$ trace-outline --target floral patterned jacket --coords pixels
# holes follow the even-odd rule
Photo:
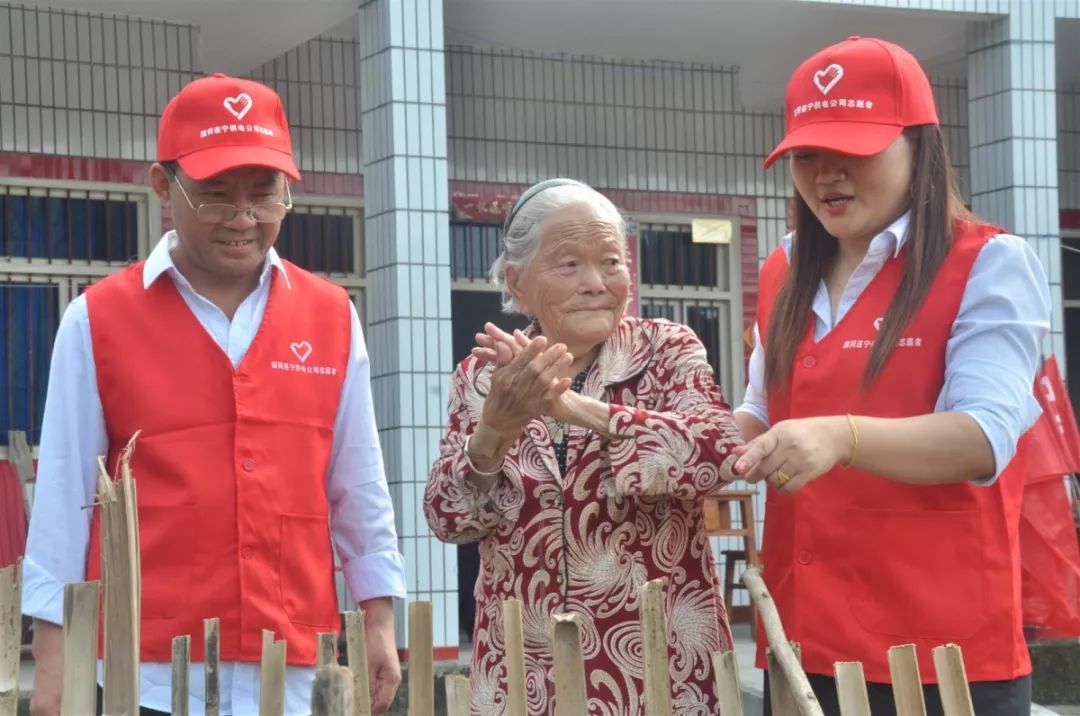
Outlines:
[[[554,699],[550,637],[552,614],[567,611],[580,614],[590,714],[631,715],[644,713],[642,652],[637,591],[648,580],[663,577],[674,714],[716,714],[717,706],[711,671],[711,652],[732,648],[713,555],[703,528],[700,497],[723,486],[721,464],[741,441],[730,409],[715,382],[703,345],[689,328],[666,321],[626,317],[603,346],[587,376],[582,393],[611,404],[609,431],[622,437],[610,440],[574,425],[570,428],[566,475],[561,475],[546,422],[533,419],[506,457],[502,473],[490,491],[482,494],[464,479],[470,472],[462,447],[480,417],[493,368],[467,357],[454,372],[449,405],[449,424],[427,486],[424,503],[426,518],[438,538],[451,543],[480,542],[481,572],[475,588],[477,611],[471,673],[472,713],[492,716],[506,711],[502,601],[511,597],[522,600],[529,714],[552,714]]]

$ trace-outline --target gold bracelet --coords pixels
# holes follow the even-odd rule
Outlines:
[[[853,442],[850,455],[847,461],[841,463],[841,466],[845,468],[850,468],[857,455],[859,443],[859,432],[854,418],[851,414],[847,414],[847,419],[853,438]]]

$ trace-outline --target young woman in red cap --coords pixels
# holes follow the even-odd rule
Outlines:
[[[762,557],[766,580],[791,638],[801,643],[803,663],[826,713],[839,713],[832,669],[837,661],[862,661],[875,715],[895,713],[886,654],[891,645],[916,644],[929,713],[941,713],[930,650],[952,642],[962,647],[977,714],[1029,714],[1031,667],[1021,628],[1018,531],[1027,431],[1040,412],[1030,392],[1051,308],[1043,267],[1025,241],[971,217],[957,191],[928,80],[913,56],[893,43],[854,37],[815,54],[794,71],[786,95],[787,135],[766,161],[766,167],[786,153],[795,190],[795,229],[762,267],[756,336],[746,400],[736,415],[747,444],[734,469],[740,477],[769,483]]]

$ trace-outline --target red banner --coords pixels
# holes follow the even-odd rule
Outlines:
[[[1035,636],[1046,639],[1080,637],[1080,551],[1077,544],[1077,534],[1064,482],[1059,478],[1025,485],[1020,529],[1023,623],[1029,627],[1035,627]]]
[[[1029,433],[1030,447],[1020,526],[1023,623],[1033,631],[1035,638],[1054,639],[1080,636],[1080,551],[1070,498],[1063,477],[1080,469],[1080,438],[1070,400],[1059,372],[1056,359],[1052,356],[1046,360],[1035,381],[1034,392],[1044,412]]]
[[[453,216],[456,221],[469,221],[485,223],[502,224],[507,214],[513,206],[517,199],[517,195],[497,193],[485,194],[453,191],[451,197]]]
[[[1078,430],[1075,414],[1055,356],[1052,355],[1044,361],[1042,369],[1036,377],[1035,394],[1044,414],[1048,416],[1053,432],[1068,466],[1067,472],[1080,473],[1080,430]]]
[[[1062,443],[1048,413],[1044,412],[1032,427],[1027,436],[1028,444],[1028,462],[1025,485],[1048,480],[1060,481],[1063,476],[1071,472],[1068,458],[1064,451]]]

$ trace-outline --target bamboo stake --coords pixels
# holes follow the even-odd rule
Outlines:
[[[220,622],[219,618],[204,619],[204,663],[205,685],[205,716],[220,716]]]
[[[791,686],[792,695],[802,716],[825,716],[804,672],[786,637],[776,606],[763,581],[759,567],[750,567],[744,574],[743,578],[763,625],[769,645],[774,651],[777,664]],[[774,672],[770,669],[770,682],[774,677]]]
[[[22,560],[18,559],[14,565],[0,569],[0,716],[15,716],[17,712],[19,693],[19,673],[21,649],[22,620],[21,613]]]
[[[121,453],[118,464],[119,479],[113,480],[107,474],[103,457],[98,459],[98,502],[101,512],[101,553],[104,612],[104,665],[103,714],[134,714],[139,712],[139,662],[141,583],[136,487],[130,468],[130,462],[138,436],[137,432]]]
[[[934,648],[932,652],[944,714],[946,716],[974,716],[974,712],[961,649],[958,645],[950,644]]]
[[[345,612],[347,659],[352,675],[354,694],[354,716],[371,716],[371,701],[366,649],[366,640],[363,610]]]
[[[15,466],[21,482],[26,483],[32,481],[34,477],[33,454],[24,430],[8,431],[8,451],[9,459]]]
[[[189,712],[190,649],[191,635],[175,636],[172,641],[172,716],[188,716]]]
[[[409,695],[408,716],[431,716],[434,712],[434,659],[432,609],[432,603],[424,601],[410,603],[409,608]]]
[[[712,652],[713,663],[719,707],[720,716],[743,716],[743,710],[740,679],[735,650],[724,652]]]
[[[311,716],[352,716],[354,709],[353,678],[351,672],[348,668],[332,663],[318,667],[312,688],[311,705]]]
[[[769,687],[772,709],[774,716],[800,716],[799,708],[790,684],[783,670],[779,665],[771,648],[767,647],[766,654],[769,676]],[[791,642],[790,646],[794,653],[797,662],[801,664],[801,651],[798,643]]]
[[[321,667],[325,666],[337,664],[337,634],[330,632],[321,632],[317,634],[317,666]]]
[[[445,682],[447,705],[447,716],[469,716],[470,689],[468,677],[460,675],[446,675]],[[556,700],[556,709],[559,704]]]
[[[25,431],[17,430],[8,432],[8,459],[15,465],[20,481],[24,486],[35,479],[35,471],[33,461],[32,449],[28,443]],[[28,495],[24,487],[23,492],[24,514],[29,517],[31,509]]]
[[[96,671],[98,644],[100,581],[68,583],[64,588],[63,639],[63,663],[61,716],[83,716],[95,712],[97,696]]]
[[[834,666],[834,670],[841,716],[871,716],[867,689],[863,667],[860,662],[836,662]]]
[[[898,716],[927,716],[924,693],[920,677],[915,644],[908,644],[891,647],[888,652],[888,658],[894,698]]]
[[[663,591],[664,583],[662,579],[654,579],[641,586],[638,593],[643,656],[644,687],[645,716],[670,716],[672,710],[668,648],[664,610]]]
[[[284,707],[287,643],[283,640],[275,641],[274,631],[263,630],[262,649],[262,657],[260,681],[259,716],[284,716]]]
[[[553,666],[555,693],[554,712],[555,716],[585,716],[587,709],[586,680],[580,633],[580,616],[574,613],[552,615]]]
[[[527,716],[526,682],[524,644],[522,617],[522,604],[520,600],[511,598],[503,601],[503,622],[505,641],[504,663],[506,668],[507,690],[507,716]]]

